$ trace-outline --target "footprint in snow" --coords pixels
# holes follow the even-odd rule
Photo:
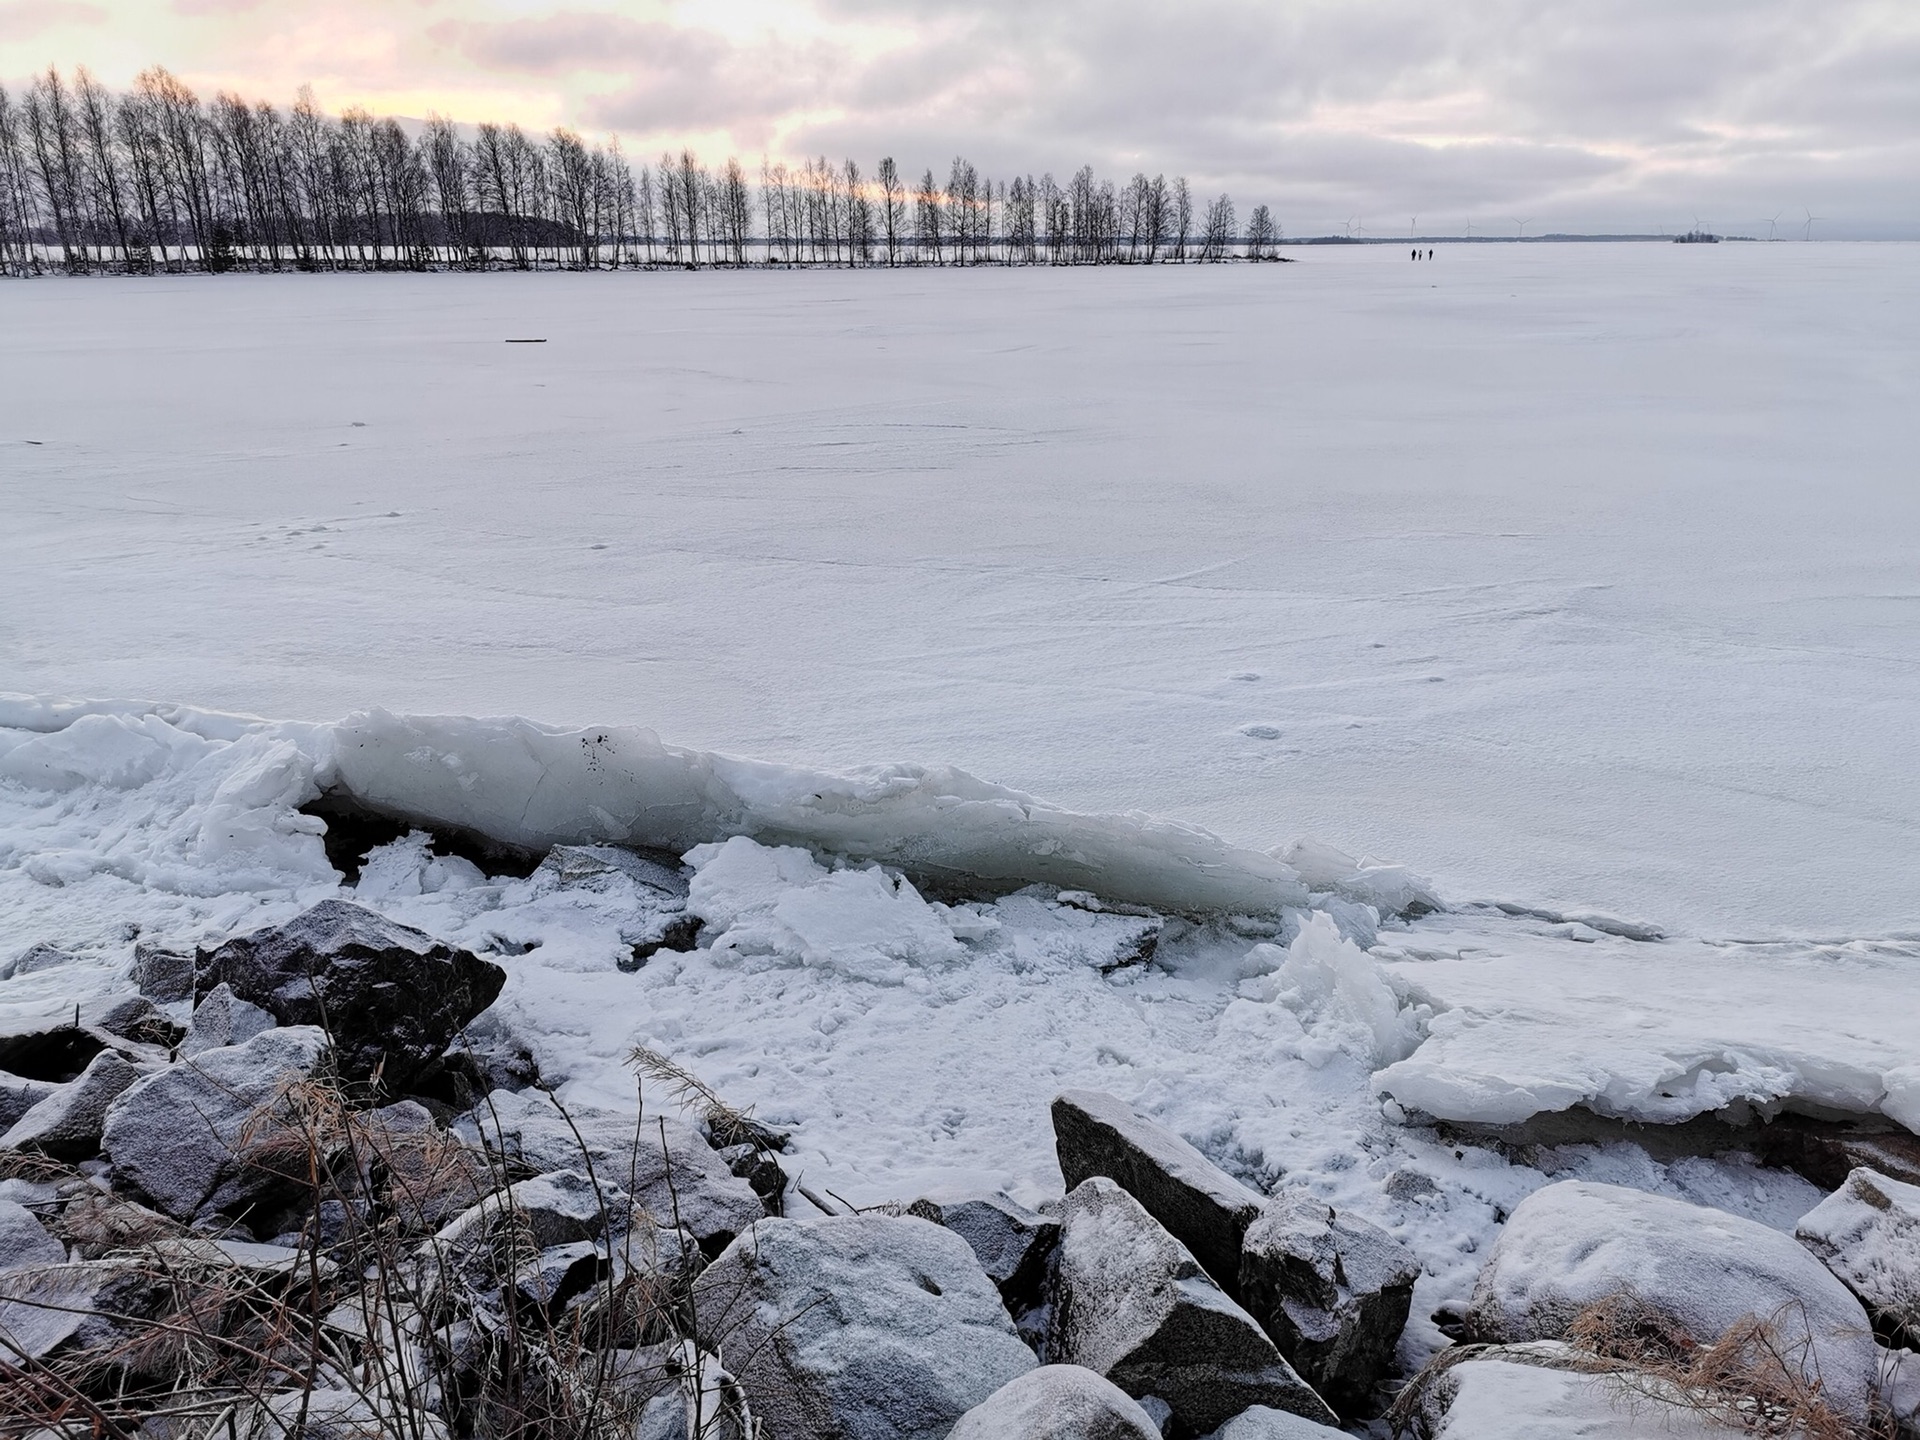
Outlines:
[[[1251,738],[1261,740],[1275,740],[1281,738],[1282,732],[1278,726],[1262,722],[1253,722],[1239,726],[1239,733]]]

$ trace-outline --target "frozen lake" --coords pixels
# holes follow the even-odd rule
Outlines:
[[[1909,245],[1461,246],[1417,266],[1395,247],[1298,250],[1294,266],[1078,271],[225,278],[19,283],[0,288],[0,691],[151,697],[283,717],[330,718],[361,707],[641,723],[680,743],[833,768],[898,757],[945,761],[1079,809],[1148,809],[1263,847],[1306,834],[1415,865],[1448,896],[1602,908],[1713,936],[1867,935],[1920,927],[1920,249]]]

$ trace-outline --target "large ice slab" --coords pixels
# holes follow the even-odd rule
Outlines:
[[[1791,1107],[1903,1118],[1906,1078],[1920,1057],[1920,945],[1910,941],[1792,942],[1718,945],[1695,939],[1637,942],[1574,925],[1491,917],[1450,916],[1424,922],[1375,953],[1393,985],[1434,1008],[1425,1039],[1411,1055],[1376,1072],[1374,1087],[1407,1110],[1456,1121],[1506,1125],[1577,1106],[1632,1121],[1672,1123],[1719,1111],[1739,1120]]]
[[[0,694],[0,775],[12,820],[0,816],[0,861],[31,846],[30,866],[50,879],[102,871],[185,894],[317,883],[331,876],[318,843],[322,823],[297,811],[328,787],[403,821],[460,828],[510,846],[542,851],[556,844],[617,843],[678,852],[740,836],[1002,889],[1043,882],[1172,912],[1271,915],[1306,902],[1308,889],[1292,866],[1269,854],[1231,845],[1204,829],[1139,813],[1086,816],[944,766],[897,764],[841,775],[670,746],[639,726],[557,727],[517,718],[403,717],[372,709],[330,725],[272,722],[139,702],[67,702]],[[1343,886],[1365,885],[1369,872],[1355,870]]]

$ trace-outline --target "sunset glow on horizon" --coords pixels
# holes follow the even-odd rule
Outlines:
[[[206,96],[225,90],[285,107],[304,83],[325,109],[517,123],[536,133],[564,124],[595,138],[616,135],[636,157],[688,146],[711,158],[897,157],[914,172],[964,152],[991,174],[1099,169],[1190,174],[1196,186],[1270,200],[1296,228],[1401,227],[1413,213],[1498,225],[1510,214],[1536,214],[1549,228],[1650,230],[1706,214],[1731,231],[1806,209],[1831,219],[1828,234],[1920,234],[1919,8],[1883,0],[1843,0],[1813,8],[1794,0],[1713,0],[1678,11],[1650,0],[1501,0],[1454,14],[1408,0],[1206,0],[1175,13],[1128,1],[1050,5],[843,0],[548,4],[527,0],[168,0],[0,0],[0,82],[13,87],[47,66],[85,66],[114,88],[161,64]]]

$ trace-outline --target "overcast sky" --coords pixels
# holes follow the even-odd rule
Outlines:
[[[1725,231],[1803,235],[1809,210],[1821,236],[1920,236],[1920,0],[692,0],[686,4],[612,0],[0,0],[0,77],[83,63],[117,87],[146,64],[164,64],[207,94],[223,86],[283,104],[306,81],[329,108],[358,102],[380,112],[616,132],[636,157],[690,143],[706,157],[893,156],[914,173],[964,153],[990,175],[1070,171],[1089,161],[1103,174],[1186,173],[1202,193],[1229,190],[1243,209],[1265,200],[1292,234],[1340,232],[1353,220],[1375,234],[1404,234],[1413,215],[1427,233],[1569,230],[1646,230],[1704,223]]]

